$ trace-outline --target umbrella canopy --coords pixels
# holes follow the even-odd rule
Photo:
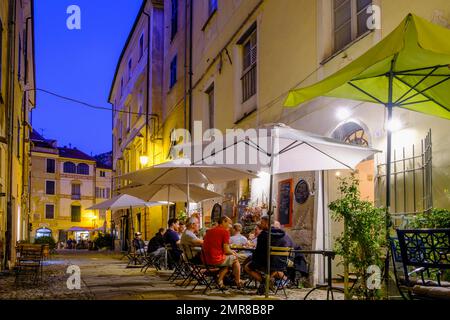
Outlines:
[[[121,179],[148,185],[157,184],[197,184],[216,184],[241,179],[258,178],[255,174],[247,171],[234,168],[203,166],[195,166],[175,161],[173,162],[169,162],[149,168],[123,175],[119,177]]]
[[[94,230],[92,229],[94,228],[86,227],[73,227],[69,229],[66,231],[73,232],[86,232]]]
[[[185,202],[187,198],[188,186],[184,184],[169,184],[163,185],[148,184],[144,185],[139,185],[129,186],[119,190],[120,193],[135,196],[150,201],[161,201],[166,200],[170,202]],[[189,188],[189,202],[199,202],[205,200],[222,197],[222,195],[208,190],[192,184]]]
[[[450,53],[450,30],[431,23],[426,20],[410,13],[396,29],[363,55],[336,73],[312,86],[291,91],[285,102],[285,107],[294,107],[320,96],[335,97],[383,104],[407,109],[444,118],[450,119]]]
[[[360,162],[380,151],[370,148],[353,145],[305,131],[297,130],[283,124],[268,125],[255,131],[257,136],[250,137],[244,134],[232,138],[233,133],[227,134],[222,141],[216,140],[211,144],[201,146],[202,150],[202,158],[195,163],[203,164],[207,161],[218,163],[227,163],[223,166],[251,169],[255,171],[267,171],[276,174],[290,172],[315,171],[341,169],[354,169]],[[192,147],[188,144],[174,147],[175,153]],[[234,157],[233,163],[226,162]]]
[[[113,210],[128,209],[131,207],[143,207],[157,205],[163,205],[161,204],[155,204],[149,203],[143,200],[133,196],[125,194],[123,194],[114,197],[101,203],[94,205],[86,210]]]

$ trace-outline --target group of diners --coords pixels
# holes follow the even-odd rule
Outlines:
[[[197,264],[205,264],[214,268],[219,269],[217,283],[220,289],[225,290],[228,285],[233,285],[240,289],[244,288],[244,281],[240,279],[243,271],[252,279],[261,284],[258,290],[259,294],[265,291],[263,278],[267,271],[267,244],[269,228],[269,217],[264,215],[253,231],[246,238],[242,233],[242,225],[233,223],[229,217],[221,217],[201,238],[199,220],[195,217],[188,218],[185,225],[185,230],[180,233],[180,221],[175,218],[169,220],[167,231],[161,229],[149,243],[147,254],[165,259],[165,249],[169,249],[169,268],[182,259],[182,255],[191,262]],[[289,236],[281,227],[279,222],[275,221],[270,229],[272,247],[285,247],[294,248],[295,244]],[[272,256],[270,260],[271,280],[272,284],[277,281],[284,280],[283,283],[287,284],[288,280],[284,271],[286,270],[287,258],[282,256]],[[137,250],[143,249],[138,242],[143,240],[135,239],[134,244]]]

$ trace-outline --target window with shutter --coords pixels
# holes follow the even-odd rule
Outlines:
[[[47,159],[46,162],[46,172],[49,173],[55,173],[55,159]]]
[[[46,204],[45,209],[45,219],[54,219],[54,205],[52,204]]]
[[[77,183],[73,183],[75,184],[72,184],[72,199],[75,200],[80,200],[81,198],[81,185]]]
[[[249,36],[243,44],[243,75],[241,79],[242,83],[243,101],[244,103],[256,94],[256,82],[257,78],[256,76],[257,54],[257,33],[256,28]]]
[[[176,84],[177,80],[177,56],[175,56],[172,60],[170,66],[170,88],[171,88]]]
[[[55,195],[55,181],[46,181],[46,194],[49,195]]]
[[[74,222],[81,222],[81,208],[80,206],[72,205],[71,208],[71,221]]]
[[[173,40],[178,30],[178,0],[172,0],[171,5],[171,40]]]
[[[368,7],[372,5],[372,0],[334,0],[334,4],[333,8],[334,12],[334,51],[336,52],[342,49],[362,35],[369,31],[367,25],[370,15],[367,13]]]

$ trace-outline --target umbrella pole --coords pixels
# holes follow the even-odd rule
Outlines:
[[[187,196],[186,209],[186,213],[187,217],[189,217],[190,201],[190,188],[189,173],[189,169],[186,169],[186,173],[187,189]]]
[[[271,154],[270,166],[271,170],[270,176],[269,197],[268,224],[269,224],[268,228],[267,247],[267,269],[265,283],[265,298],[269,298],[270,280],[270,269],[271,255],[270,257],[271,249],[271,229],[273,210],[273,190],[274,170],[273,166],[274,152],[274,140],[273,133],[272,131],[271,143],[272,147]]]
[[[133,218],[132,211],[132,206],[130,206],[130,218],[131,222],[132,236],[132,240],[134,237],[135,231]]]
[[[170,218],[170,185],[168,185],[168,189],[167,202],[167,216],[166,227],[168,226],[168,222]]]
[[[387,141],[386,164],[386,219],[385,217],[386,229],[386,242],[387,248],[389,241],[390,217],[391,195],[391,167],[392,135],[392,130],[388,127],[392,120],[393,110],[393,91],[394,69],[396,57],[391,61],[391,69],[389,73],[388,103],[386,105],[388,113],[387,126]],[[389,269],[390,265],[389,256],[389,250],[386,251],[385,268],[384,276],[385,290],[385,298],[389,300]]]

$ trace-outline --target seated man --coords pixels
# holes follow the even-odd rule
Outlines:
[[[261,295],[265,289],[263,282],[262,272],[267,272],[267,248],[269,225],[267,216],[263,216],[260,223],[262,230],[257,239],[258,239],[256,247],[250,262],[245,265],[244,269],[253,279],[262,284],[259,288],[258,291]],[[286,268],[286,257],[280,256],[272,256],[270,261],[271,277],[281,278],[285,277],[282,271]],[[271,230],[271,246],[280,247],[286,247],[285,234],[283,230],[272,227]]]
[[[230,244],[233,245],[243,246],[247,245],[248,241],[248,239],[244,236],[241,234],[242,230],[242,225],[238,223],[237,223],[233,225],[233,236],[230,237]]]
[[[135,238],[133,239],[133,243],[132,243],[135,249],[136,254],[141,255],[145,255],[145,243],[142,239],[142,235],[140,232],[136,232],[138,233],[135,233]]]
[[[242,288],[243,284],[240,279],[240,265],[238,261],[236,253],[230,249],[230,235],[229,230],[232,222],[231,219],[225,216],[220,218],[217,226],[209,230],[206,234],[204,238],[203,248],[204,252],[205,263],[209,265],[222,268],[221,269],[218,276],[218,284],[221,289],[225,289],[223,282],[225,276],[229,270],[229,268],[232,268],[233,273],[236,285],[240,288]]]
[[[200,257],[201,247],[203,244],[203,240],[199,239],[196,234],[198,234],[199,230],[199,223],[198,218],[192,217],[188,219],[186,226],[187,227],[181,238],[181,242],[182,248],[187,248],[186,252],[185,252],[187,259],[193,262],[198,264],[202,262]]]
[[[290,237],[288,233],[285,233],[285,235],[286,247],[295,248],[296,246],[294,242],[291,237]],[[274,221],[273,226],[274,228],[278,229],[282,229],[281,224],[279,221]]]
[[[182,252],[179,248],[178,246],[180,243],[180,238],[178,233],[179,221],[178,219],[174,218],[170,219],[169,218],[168,225],[169,227],[164,235],[164,242],[165,244],[170,246],[171,250],[169,251],[171,259],[175,261],[171,262],[178,262],[181,256]]]
[[[165,231],[164,228],[160,228],[159,231],[155,235],[149,242],[147,252],[150,257],[154,257],[156,259],[153,261],[157,262],[158,266],[160,266],[164,265],[165,257],[165,253],[164,238],[163,236]]]

